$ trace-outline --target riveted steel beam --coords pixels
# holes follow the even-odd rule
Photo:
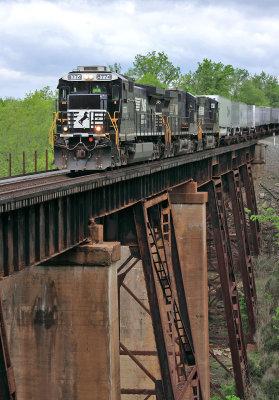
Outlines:
[[[214,239],[221,285],[229,339],[236,386],[238,397],[245,398],[250,388],[250,377],[245,344],[241,318],[236,277],[234,271],[230,241],[224,202],[222,182],[220,178],[212,181],[202,188],[208,191],[208,208],[210,215],[210,220]]]
[[[241,177],[242,187],[244,188],[246,199],[246,207],[250,210],[252,215],[257,215],[258,213],[253,181],[251,165],[248,161],[248,163],[240,166],[239,168]],[[262,245],[262,236],[261,227],[258,220],[252,221],[254,220],[249,219],[250,232],[251,242],[251,246],[250,246],[253,250],[255,255],[259,255],[261,251]]]
[[[243,202],[240,179],[238,170],[233,170],[221,178],[228,184],[222,186],[227,187],[231,202],[235,229],[236,239],[238,247],[238,256],[243,284],[246,305],[250,332],[250,340],[254,340],[252,338],[256,330],[256,292],[253,268],[250,252],[247,230],[245,212]]]

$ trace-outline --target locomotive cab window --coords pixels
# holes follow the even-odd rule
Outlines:
[[[94,83],[92,86],[91,93],[96,94],[101,93],[106,94],[107,92],[107,88],[105,84],[102,84],[98,82],[99,83]]]
[[[89,94],[85,95],[81,94],[83,95],[69,95],[69,109],[100,109],[100,97],[99,95]]]
[[[61,88],[60,91],[60,100],[65,101],[67,100],[68,89],[66,88]]]
[[[112,88],[112,100],[114,101],[118,101],[119,99],[119,86],[117,85],[113,85]]]

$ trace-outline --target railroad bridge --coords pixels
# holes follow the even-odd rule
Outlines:
[[[248,219],[244,208],[257,211],[250,163],[258,157],[260,146],[255,140],[207,151],[95,174],[70,177],[62,171],[0,181],[0,208],[1,370],[0,399],[81,399],[86,400],[115,399],[210,399],[210,390],[223,398],[218,385],[210,380],[210,360],[219,364],[235,381],[238,397],[249,398],[251,387],[246,345],[252,341],[256,328],[256,294],[251,256],[260,254],[261,234],[259,224]],[[209,348],[214,341],[230,347],[232,369],[228,368]],[[249,329],[244,333],[240,310],[239,286],[243,287]],[[211,332],[208,314],[216,317],[217,324],[227,332],[225,336]]]

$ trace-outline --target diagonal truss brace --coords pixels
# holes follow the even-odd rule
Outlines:
[[[221,179],[214,179],[207,184],[205,188],[208,192],[208,205],[213,233],[219,270],[221,284],[226,318],[235,379],[237,394],[240,398],[245,398],[250,389],[250,377],[243,331],[241,319],[236,277],[234,272],[232,255],[224,202],[223,193],[223,188]]]
[[[190,388],[193,394],[193,399],[201,399],[199,376],[192,341],[190,324],[185,297],[181,296],[181,287],[177,289],[178,276],[177,269],[177,259],[172,252],[173,247],[175,252],[175,235],[172,234],[171,211],[168,195],[164,194],[151,200],[137,204],[134,208],[134,214],[139,246],[144,272],[158,356],[160,366],[165,400],[182,400]]]
[[[248,209],[252,211],[250,212],[255,215],[258,214],[255,194],[253,181],[251,165],[249,164],[245,164],[239,168],[242,183],[245,191],[247,206]],[[262,235],[261,228],[260,224],[258,220],[254,221],[249,218],[249,222],[252,241],[252,246],[254,255],[259,255],[261,251],[262,245]]]
[[[256,328],[256,289],[255,285],[253,267],[250,252],[244,207],[240,182],[239,170],[232,170],[221,179],[226,180],[232,207],[235,229],[242,278],[247,312],[251,337],[255,334]]]

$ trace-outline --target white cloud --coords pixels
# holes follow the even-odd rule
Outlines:
[[[66,72],[77,65],[88,64],[105,64],[118,62],[127,67],[132,64],[135,55],[139,53],[144,54],[151,50],[164,51],[175,64],[180,66],[185,72],[196,67],[196,63],[204,58],[208,58],[238,67],[247,69],[251,72],[259,72],[263,70],[268,73],[277,74],[279,63],[277,40],[279,33],[278,13],[268,14],[266,10],[254,7],[254,12],[249,14],[249,4],[241,5],[238,1],[221,3],[215,1],[149,0],[78,1],[53,1],[41,0],[17,1],[13,0],[9,2],[1,2],[0,15],[0,65],[6,71],[16,71],[13,82],[20,81],[20,85],[7,85],[0,81],[0,97],[9,95],[20,96],[37,84],[37,89],[51,84]]]

